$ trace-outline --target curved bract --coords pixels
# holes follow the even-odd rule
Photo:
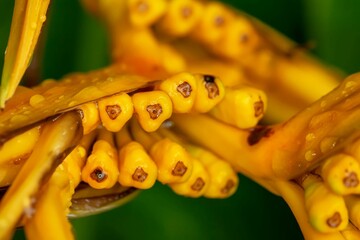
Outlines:
[[[284,198],[293,212],[306,239],[353,239],[359,236],[358,205],[360,162],[359,147],[359,103],[360,75],[356,74],[348,77],[336,88],[340,76],[318,62],[303,51],[298,51],[295,44],[255,19],[218,2],[166,0],[82,0],[83,5],[106,25],[111,41],[112,62],[109,66],[85,73],[73,73],[57,81],[47,80],[34,88],[18,87],[14,94],[6,87],[16,88],[23,73],[24,59],[30,59],[42,25],[22,26],[14,19],[9,42],[10,51],[5,60],[1,98],[7,101],[0,115],[0,186],[8,188],[0,203],[0,238],[10,238],[17,224],[24,226],[27,237],[35,239],[72,239],[73,235],[67,217],[81,217],[102,212],[121,205],[136,196],[138,189],[149,189],[158,181],[168,186],[177,194],[189,197],[227,198],[234,194],[239,184],[237,172],[243,174],[273,193]],[[31,21],[46,11],[47,2],[34,0],[25,1],[17,0],[14,16],[21,16],[21,22]],[[280,123],[264,126],[257,124],[263,117]],[[15,40],[33,43],[26,50]],[[21,10],[26,6],[38,6],[39,11]],[[19,34],[32,28],[31,34]],[[14,149],[15,143],[24,143]]]

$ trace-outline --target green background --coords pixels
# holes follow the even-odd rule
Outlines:
[[[270,194],[241,175],[239,190],[234,196],[226,200],[198,199],[190,199],[175,195],[168,187],[158,184],[150,190],[144,191],[133,201],[117,209],[100,215],[72,221],[77,239],[122,239],[126,240],[139,239],[185,239],[189,240],[206,239],[303,239],[298,226],[286,204],[279,198]],[[348,73],[359,72],[360,64],[359,58],[360,54],[360,1],[356,0],[247,0],[231,1],[227,2],[248,13],[255,16],[293,39],[303,46],[311,42],[315,47],[312,51],[325,62],[339,68]],[[47,20],[45,52],[41,78],[58,78],[71,71],[85,71],[103,66],[108,63],[107,42],[104,29],[97,21],[83,11],[76,0],[52,0],[50,14]],[[13,0],[0,0],[0,52],[4,52],[11,19]],[[20,229],[16,234],[16,239],[24,239],[23,233]],[[1,56],[0,67],[4,63]]]

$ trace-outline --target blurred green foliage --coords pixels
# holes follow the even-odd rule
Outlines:
[[[72,221],[77,239],[153,239],[162,240],[169,239],[206,240],[215,239],[302,239],[302,235],[290,210],[280,198],[274,196],[241,175],[240,188],[234,196],[226,200],[198,199],[189,199],[175,195],[169,188],[158,184],[150,190],[144,192],[133,201],[120,208],[100,215]],[[301,44],[315,43],[314,53],[324,61],[349,73],[360,71],[360,62],[357,58],[360,54],[360,33],[359,28],[360,0],[271,0],[227,0],[226,2],[258,18]],[[58,78],[69,72],[91,70],[105,65],[109,62],[106,34],[101,25],[93,18],[83,11],[78,1],[70,0],[53,0],[44,35],[46,40],[42,74],[42,78]],[[1,0],[0,5],[0,51],[4,53],[11,19],[13,0]],[[17,231],[16,239],[24,239],[23,231]],[[1,56],[0,67],[4,63]]]

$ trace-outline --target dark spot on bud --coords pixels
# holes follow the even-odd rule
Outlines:
[[[187,6],[183,7],[181,10],[181,14],[185,19],[190,17],[192,14],[193,13],[192,8],[191,8]]]
[[[141,167],[137,167],[132,176],[132,178],[134,181],[143,182],[145,181],[148,175],[149,174],[145,172]]]
[[[228,180],[226,183],[225,188],[224,186],[221,190],[221,193],[226,194],[228,194],[235,186],[235,184],[233,180]]]
[[[327,222],[327,224],[330,228],[334,228],[338,227],[341,223],[342,222],[340,213],[339,212],[335,212],[334,215],[327,219],[326,224]]]
[[[221,27],[225,24],[225,20],[223,16],[217,16],[216,18],[215,16],[214,23],[216,27]]]
[[[215,77],[211,75],[203,75],[203,78],[205,82],[205,87],[208,92],[208,97],[209,99],[213,99],[217,96],[219,95],[219,89],[216,83],[215,82]]]
[[[213,99],[219,95],[219,89],[216,83],[212,83],[209,82],[205,83],[205,88],[207,89],[208,93],[208,97],[209,99]]]
[[[203,78],[206,83],[214,83],[215,81],[215,77],[211,75],[203,75]]]
[[[201,191],[201,190],[205,185],[205,184],[204,180],[200,177],[198,177],[195,182],[191,187],[192,190],[197,191]]]
[[[183,97],[188,98],[191,94],[192,90],[191,86],[188,82],[184,82],[179,85],[178,84],[177,91],[182,94]]]
[[[12,162],[14,166],[15,165],[19,165],[24,163],[26,159],[27,160],[30,157],[31,153],[31,152],[24,154],[13,159],[8,162]]]
[[[106,111],[108,115],[111,120],[115,120],[120,114],[122,111],[121,107],[118,105],[110,105],[106,106]]]
[[[176,164],[176,165],[172,171],[172,175],[175,176],[180,176],[180,177],[184,175],[186,173],[187,169],[187,168],[182,161],[178,161]]]
[[[149,6],[146,2],[142,1],[138,1],[136,5],[136,10],[140,13],[145,13],[149,10]]]
[[[91,178],[97,182],[100,183],[106,180],[107,179],[107,175],[103,170],[103,169],[99,167],[95,169],[90,175]]]
[[[343,184],[346,185],[344,186],[348,188],[357,187],[359,184],[359,180],[357,174],[353,172],[349,172],[351,173],[346,173],[345,179],[344,177],[343,180]]]
[[[259,116],[263,115],[264,111],[264,104],[262,100],[260,98],[260,101],[254,103],[255,117],[259,117]]]
[[[242,43],[247,43],[249,40],[249,36],[246,34],[241,34],[239,38],[241,44]]]
[[[251,146],[256,144],[264,137],[269,137],[273,134],[273,130],[272,129],[267,127],[259,126],[260,127],[252,128],[247,140],[249,145]]]
[[[148,105],[146,109],[149,114],[150,118],[154,120],[158,118],[161,114],[162,112],[162,108],[160,104],[154,104],[152,105]]]

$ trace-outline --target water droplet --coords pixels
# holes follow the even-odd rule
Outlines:
[[[327,104],[326,101],[321,101],[320,106],[322,108],[324,108],[326,105]]]
[[[46,20],[46,15],[42,15],[40,18],[40,20],[41,22],[45,22]]]
[[[58,165],[58,169],[63,171],[64,169],[65,171],[65,168],[63,164],[59,164],[61,165]]]
[[[56,83],[57,82],[53,79],[48,79],[44,80],[41,84],[41,86],[46,86],[50,84]]]
[[[11,123],[15,123],[24,122],[28,120],[29,118],[28,116],[22,115],[17,115],[13,116],[10,120]]]
[[[305,157],[306,161],[312,161],[316,156],[316,152],[312,151],[314,150],[310,150],[305,153]]]
[[[314,133],[310,133],[306,135],[306,140],[307,142],[311,141],[315,139],[315,134]]]
[[[344,90],[340,93],[345,97],[348,97],[349,95],[349,91],[348,90]]]
[[[84,147],[79,146],[77,149],[77,151],[80,157],[82,158],[86,156],[86,151]]]
[[[320,143],[320,149],[322,153],[325,153],[331,150],[335,147],[337,142],[337,138],[335,137],[330,137],[323,139]]]
[[[29,103],[32,107],[35,107],[41,105],[44,101],[45,100],[44,96],[40,95],[41,94],[38,94],[34,95],[30,98]]]
[[[58,97],[55,101],[55,103],[58,103],[62,101],[63,98],[64,100],[64,95],[62,95]]]
[[[32,29],[36,29],[37,25],[37,24],[38,23],[35,22],[31,23],[31,27]]]
[[[358,84],[354,81],[348,81],[345,85],[345,89],[350,88],[352,88],[356,86]]]
[[[74,96],[74,99],[80,100],[89,99],[89,95],[90,96],[98,97],[103,95],[103,94],[97,87],[93,86],[90,86],[83,89]]]
[[[72,107],[78,104],[78,102],[76,101],[71,101],[68,105],[68,107]]]

